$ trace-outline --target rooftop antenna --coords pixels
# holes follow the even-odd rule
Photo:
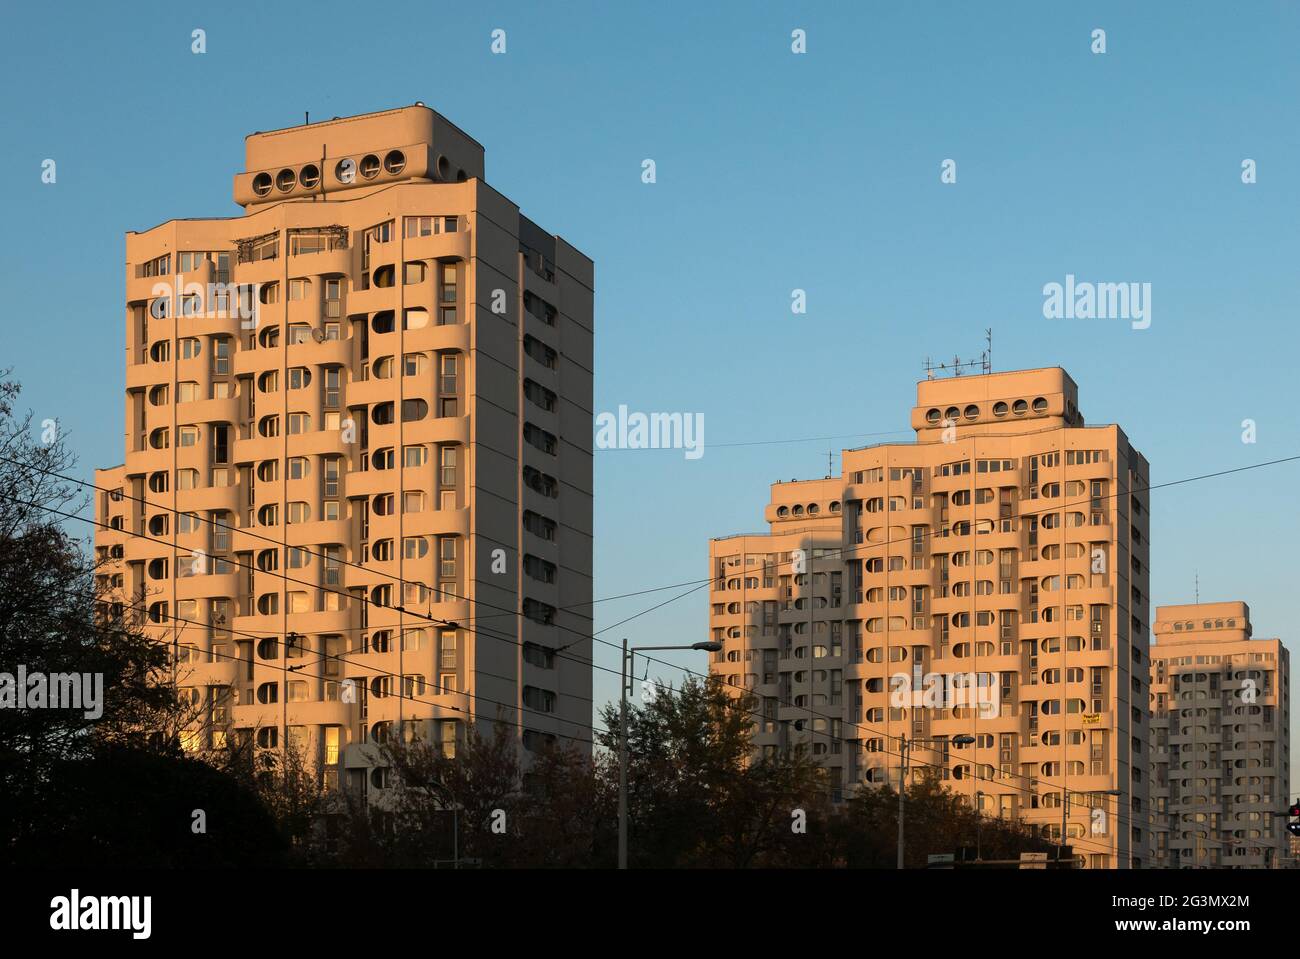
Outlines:
[[[963,360],[955,355],[950,362],[933,363],[928,356],[923,366],[927,379],[932,380],[947,373],[957,378],[968,371],[977,371],[985,375],[990,374],[992,370],[992,328],[986,328],[986,347],[977,360]]]
[[[310,122],[309,117],[309,111],[304,111],[304,125],[309,125]]]
[[[828,448],[828,467],[827,478],[829,479],[833,474],[833,450]]]
[[[1199,571],[1195,571],[1195,601],[1199,606]]]

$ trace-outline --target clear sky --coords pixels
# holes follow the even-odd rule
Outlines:
[[[703,413],[706,455],[690,461],[679,451],[601,451],[596,458],[597,597],[707,577],[708,537],[758,529],[770,481],[825,475],[828,452],[907,434],[907,418],[925,356],[976,355],[992,325],[995,370],[1061,364],[1075,377],[1088,422],[1119,422],[1149,459],[1154,485],[1300,453],[1299,352],[1295,350],[1300,68],[1300,5],[1280,0],[1240,3],[609,3],[319,3],[26,4],[8,9],[0,46],[3,92],[0,260],[7,306],[0,367],[12,365],[38,418],[59,418],[86,470],[122,461],[123,233],[175,217],[235,215],[230,186],[247,132],[425,101],[486,145],[487,181],[597,261],[596,409]],[[1259,636],[1282,635],[1297,655],[1297,462],[1152,492],[1152,588],[1155,603],[1191,602],[1198,572],[1202,600],[1245,599]],[[1042,287],[1069,274],[1088,281],[1151,283],[1151,328],[1135,331],[1126,320],[1045,320]],[[705,640],[708,594],[700,591],[600,636],[643,644]],[[671,591],[598,604],[601,629],[673,595]],[[617,680],[597,673],[597,703],[617,694]],[[597,663],[617,669],[618,651],[597,645]],[[57,160],[57,183],[41,184],[43,159]],[[190,53],[193,29],[206,30],[207,53]],[[791,53],[793,29],[807,31],[807,53]],[[1242,184],[1242,160],[1256,161],[1258,183]],[[791,313],[792,290],[806,290],[807,313]],[[506,30],[506,54],[488,49],[495,28]],[[956,161],[957,183],[939,182],[944,160]],[[1242,420],[1257,422],[1257,443],[1242,443]],[[1106,30],[1106,53],[1091,53],[1093,29]],[[657,183],[641,182],[644,159],[655,160]],[[702,653],[680,660],[703,671]]]

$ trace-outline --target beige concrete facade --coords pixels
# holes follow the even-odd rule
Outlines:
[[[1152,852],[1156,865],[1172,868],[1281,868],[1287,863],[1290,837],[1285,813],[1289,805],[1289,654],[1280,639],[1253,639],[1249,608],[1244,601],[1163,606],[1157,609],[1151,658],[1152,805],[1159,821]]]
[[[1073,380],[1059,367],[921,381],[911,419],[917,441],[843,450],[841,476],[773,484],[765,533],[711,541],[711,638],[725,644],[710,669],[759,698],[756,745],[769,752],[803,742],[828,766],[836,791],[900,780],[900,736],[916,741],[909,767],[937,766],[950,787],[991,814],[1028,821],[1048,837],[1060,837],[1064,811],[1074,851],[1089,868],[1146,867],[1149,827],[1146,737],[1149,555],[1148,464],[1117,425],[1085,426]],[[950,741],[966,734],[977,741],[959,748]]]
[[[590,740],[592,696],[589,637],[592,563],[593,262],[567,243],[537,226],[484,180],[484,148],[439,115],[419,105],[251,135],[246,140],[246,170],[234,177],[234,198],[244,212],[234,218],[173,220],[126,238],[125,464],[97,472],[97,485],[125,495],[99,495],[97,545],[109,582],[126,602],[147,605],[161,641],[174,646],[177,676],[205,718],[187,737],[191,749],[219,745],[230,736],[254,736],[264,749],[294,740],[319,761],[326,780],[384,789],[373,744],[401,728],[455,749],[467,722],[511,723],[526,750],[564,736]],[[241,288],[250,287],[249,314],[239,315]]]

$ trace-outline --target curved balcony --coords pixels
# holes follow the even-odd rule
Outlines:
[[[399,286],[395,286],[379,288],[373,286],[369,289],[365,290],[352,289],[349,294],[347,304],[349,314],[371,314],[386,310],[396,310],[398,303]],[[372,273],[376,266],[381,264],[372,264]]]
[[[408,445],[415,443],[452,443],[467,444],[469,440],[469,416],[459,416],[457,417],[435,417],[403,424],[403,442]]]
[[[192,663],[178,665],[178,685],[190,687],[205,687],[209,686],[226,687],[234,686],[238,682],[240,662],[230,659],[219,659],[210,663]]]
[[[284,452],[285,438],[281,436],[269,437],[255,436],[248,439],[238,439],[233,444],[231,462],[236,464],[245,463],[253,463],[267,459],[280,459]]]
[[[344,440],[343,429],[337,430],[320,430],[288,437],[287,450],[289,456],[324,456],[343,455],[349,451],[350,447]]]
[[[281,281],[285,273],[285,268],[281,256],[276,258],[236,264],[234,274],[234,282],[241,284],[262,284]],[[286,293],[282,289],[281,294],[282,300]]]
[[[222,597],[233,598],[239,596],[241,575],[244,571],[232,566],[235,572],[217,575],[203,575],[183,577],[176,580],[176,599],[201,599],[207,597]],[[182,554],[177,559],[177,563],[185,563],[190,561]],[[210,557],[207,561],[210,569],[212,561]]]
[[[468,536],[470,531],[470,510],[466,508],[454,510],[430,510],[420,513],[406,514],[404,518],[403,531],[405,535],[453,535]]]
[[[287,347],[290,365],[321,366],[349,366],[352,361],[352,342],[350,338],[343,338],[336,340],[324,340],[318,343],[313,339],[305,343],[291,344]]]
[[[319,545],[348,544],[350,536],[349,522],[346,518],[337,520],[317,520],[288,526],[284,532],[284,539],[292,546],[310,547]],[[313,557],[313,563],[320,562],[319,558]]]
[[[240,420],[240,401],[238,397],[197,400],[183,405],[183,421],[191,423],[219,423],[238,424]]]
[[[232,367],[232,373],[237,376],[244,376],[253,375],[269,370],[279,370],[283,364],[282,353],[282,347],[249,349],[241,348],[234,352]],[[265,396],[269,394],[259,394]]]
[[[364,381],[353,381],[347,385],[346,400],[348,406],[372,405],[376,403],[388,401],[396,401],[398,392],[398,380],[392,378],[386,379],[372,378]],[[380,357],[376,354],[372,354],[372,361]]]
[[[426,259],[456,259],[467,261],[472,258],[472,230],[462,229],[449,233],[441,233],[423,237],[405,238],[402,253],[407,260]]]
[[[468,324],[431,325],[421,329],[405,331],[403,345],[406,352],[425,351],[456,350],[462,352],[468,352],[470,348],[470,328]]]
[[[350,276],[354,269],[354,247],[347,247],[339,249],[297,254],[289,258],[289,274],[296,277],[316,277],[341,274]]]
[[[178,490],[176,494],[176,509],[189,512],[222,511],[237,512],[240,504],[240,488],[234,485],[222,487],[207,487],[190,490]],[[201,532],[208,528],[207,524],[202,524]]]
[[[349,726],[354,722],[355,704],[338,701],[289,702],[287,712],[289,724],[307,726],[328,725]]]
[[[371,470],[363,472],[348,473],[346,479],[346,492],[349,497],[360,496],[370,497],[382,493],[396,490],[397,474],[395,470]]]

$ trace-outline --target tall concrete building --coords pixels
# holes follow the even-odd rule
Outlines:
[[[1066,831],[1075,853],[1091,868],[1144,866],[1149,838],[1146,735],[1149,559],[1148,464],[1117,425],[1085,426],[1074,381],[1060,368],[922,380],[911,416],[916,441],[843,450],[841,476],[773,484],[765,515],[769,532],[712,540],[711,638],[724,644],[710,669],[757,697],[756,745],[769,753],[803,742],[828,766],[836,790],[899,780],[903,737],[907,738],[911,775],[927,767],[988,814],[1026,821],[1051,839]],[[976,741],[960,747],[951,740],[966,735]]]
[[[109,526],[96,537],[106,580],[124,604],[144,605],[159,639],[174,648],[176,675],[198,714],[185,745],[197,750],[252,736],[261,749],[297,744],[319,763],[324,779],[368,790],[386,788],[374,744],[402,729],[454,751],[469,723],[505,722],[525,748],[591,738],[591,682],[589,637],[592,561],[593,263],[571,245],[532,222],[484,180],[484,148],[440,115],[420,105],[253,134],[246,138],[246,170],[234,176],[235,218],[175,219],[126,237],[125,358],[125,464],[97,472],[99,520]]]
[[[1287,862],[1290,836],[1285,813],[1289,805],[1289,656],[1280,639],[1253,639],[1249,607],[1243,602],[1159,606],[1154,626],[1155,638],[1151,651],[1152,805],[1158,821],[1153,851],[1155,865],[1173,868],[1280,868]]]

